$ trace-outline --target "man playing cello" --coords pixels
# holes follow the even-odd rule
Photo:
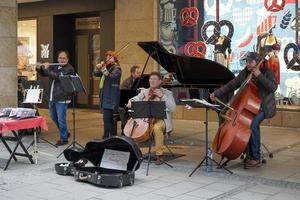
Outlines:
[[[156,72],[151,72],[150,75],[149,80],[150,88],[142,90],[138,95],[132,98],[128,101],[128,103],[127,107],[131,108],[131,102],[134,101],[150,101],[154,100],[161,101],[165,101],[166,105],[167,113],[167,118],[163,120],[158,120],[154,122],[153,127],[153,133],[155,140],[155,147],[157,159],[156,160],[156,165],[160,165],[164,162],[163,153],[163,147],[164,135],[163,137],[164,132],[168,132],[172,131],[172,127],[171,112],[174,112],[176,108],[176,104],[174,100],[172,92],[168,90],[161,87],[160,86],[162,82],[162,77],[160,73]]]
[[[261,156],[261,152],[260,147],[261,147],[260,140],[260,126],[261,122],[265,119],[274,117],[276,113],[275,94],[274,94],[277,88],[277,86],[274,74],[272,70],[268,68],[266,61],[262,62],[261,66],[258,65],[262,59],[257,53],[253,52],[248,52],[242,61],[245,61],[246,67],[240,72],[238,76],[222,87],[213,92],[209,97],[214,101],[223,96],[238,89],[243,83],[250,73],[252,73],[253,81],[258,89],[261,102],[260,108],[256,116],[254,117],[250,127],[252,132],[250,138],[248,146],[249,150],[249,157],[245,163],[245,168],[252,168],[256,167],[260,165]]]

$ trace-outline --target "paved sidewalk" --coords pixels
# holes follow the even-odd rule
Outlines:
[[[228,168],[234,172],[233,176],[221,170],[208,173],[204,168],[198,169],[192,177],[188,177],[189,174],[201,160],[204,154],[204,128],[203,123],[194,121],[175,120],[175,128],[171,137],[171,148],[176,153],[182,153],[186,156],[170,161],[174,168],[170,168],[165,165],[157,166],[151,163],[150,167],[149,176],[146,176],[146,162],[141,167],[136,173],[136,181],[133,186],[113,189],[102,188],[85,183],[76,182],[71,176],[60,176],[55,174],[54,164],[65,160],[62,155],[59,159],[55,158],[65,147],[54,148],[45,143],[38,143],[39,152],[37,165],[29,164],[28,160],[20,157],[19,162],[12,161],[7,171],[0,171],[0,199],[7,200],[20,199],[24,200],[43,199],[68,199],[93,200],[136,199],[151,200],[158,199],[191,200],[214,199],[242,200],[253,199],[288,200],[299,199],[300,193],[300,131],[296,129],[288,129],[268,127],[263,127],[263,141],[274,154],[274,159],[267,158],[267,163],[258,168],[250,170],[244,170],[240,160],[230,162]],[[85,110],[77,110],[76,132],[80,143],[84,144],[88,140],[101,137],[102,126],[99,112]],[[47,118],[50,129],[47,133],[42,134],[52,141],[57,138],[57,131],[49,119],[46,111],[41,111]],[[209,137],[211,142],[218,124],[209,123]],[[0,148],[0,158],[7,158],[8,154],[1,143]],[[23,139],[27,147],[33,136],[28,136]],[[41,153],[53,154],[52,157]]]

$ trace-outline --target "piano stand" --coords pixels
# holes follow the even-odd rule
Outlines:
[[[226,167],[227,161],[223,164],[221,164],[216,161],[208,156],[208,109],[210,108],[206,107],[205,106],[206,111],[206,115],[204,125],[205,123],[205,133],[206,137],[205,141],[206,145],[206,153],[202,160],[201,161],[196,167],[190,174],[189,177],[190,177],[195,173],[197,169],[201,167],[204,163],[205,161],[206,169],[208,166],[208,159],[217,165],[217,169],[223,169],[230,173],[231,174],[233,174],[234,173],[227,168]]]

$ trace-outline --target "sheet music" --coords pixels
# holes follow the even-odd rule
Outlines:
[[[212,104],[208,102],[204,99],[193,99],[195,102],[205,105],[213,107],[218,107],[220,106],[216,104]]]
[[[28,89],[27,92],[26,97],[24,103],[37,103],[39,102],[40,94],[41,90],[39,89]]]
[[[108,169],[112,169],[119,170],[127,171],[127,165],[129,160],[130,152],[118,151],[117,150],[105,149],[104,151],[100,165],[100,167]]]
[[[221,106],[217,104],[212,104],[208,102],[204,99],[199,99],[193,98],[195,99],[180,99],[180,101],[185,102],[193,102],[200,103],[200,104],[212,107],[217,107]],[[188,109],[190,109],[189,107]]]

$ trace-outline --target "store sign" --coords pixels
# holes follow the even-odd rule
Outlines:
[[[85,30],[96,29],[100,29],[100,17],[89,17],[85,18],[76,18],[75,23],[76,30]]]
[[[46,59],[48,59],[50,54],[50,52],[49,48],[50,44],[49,43],[47,44],[43,44],[39,45],[41,46],[41,58]]]

